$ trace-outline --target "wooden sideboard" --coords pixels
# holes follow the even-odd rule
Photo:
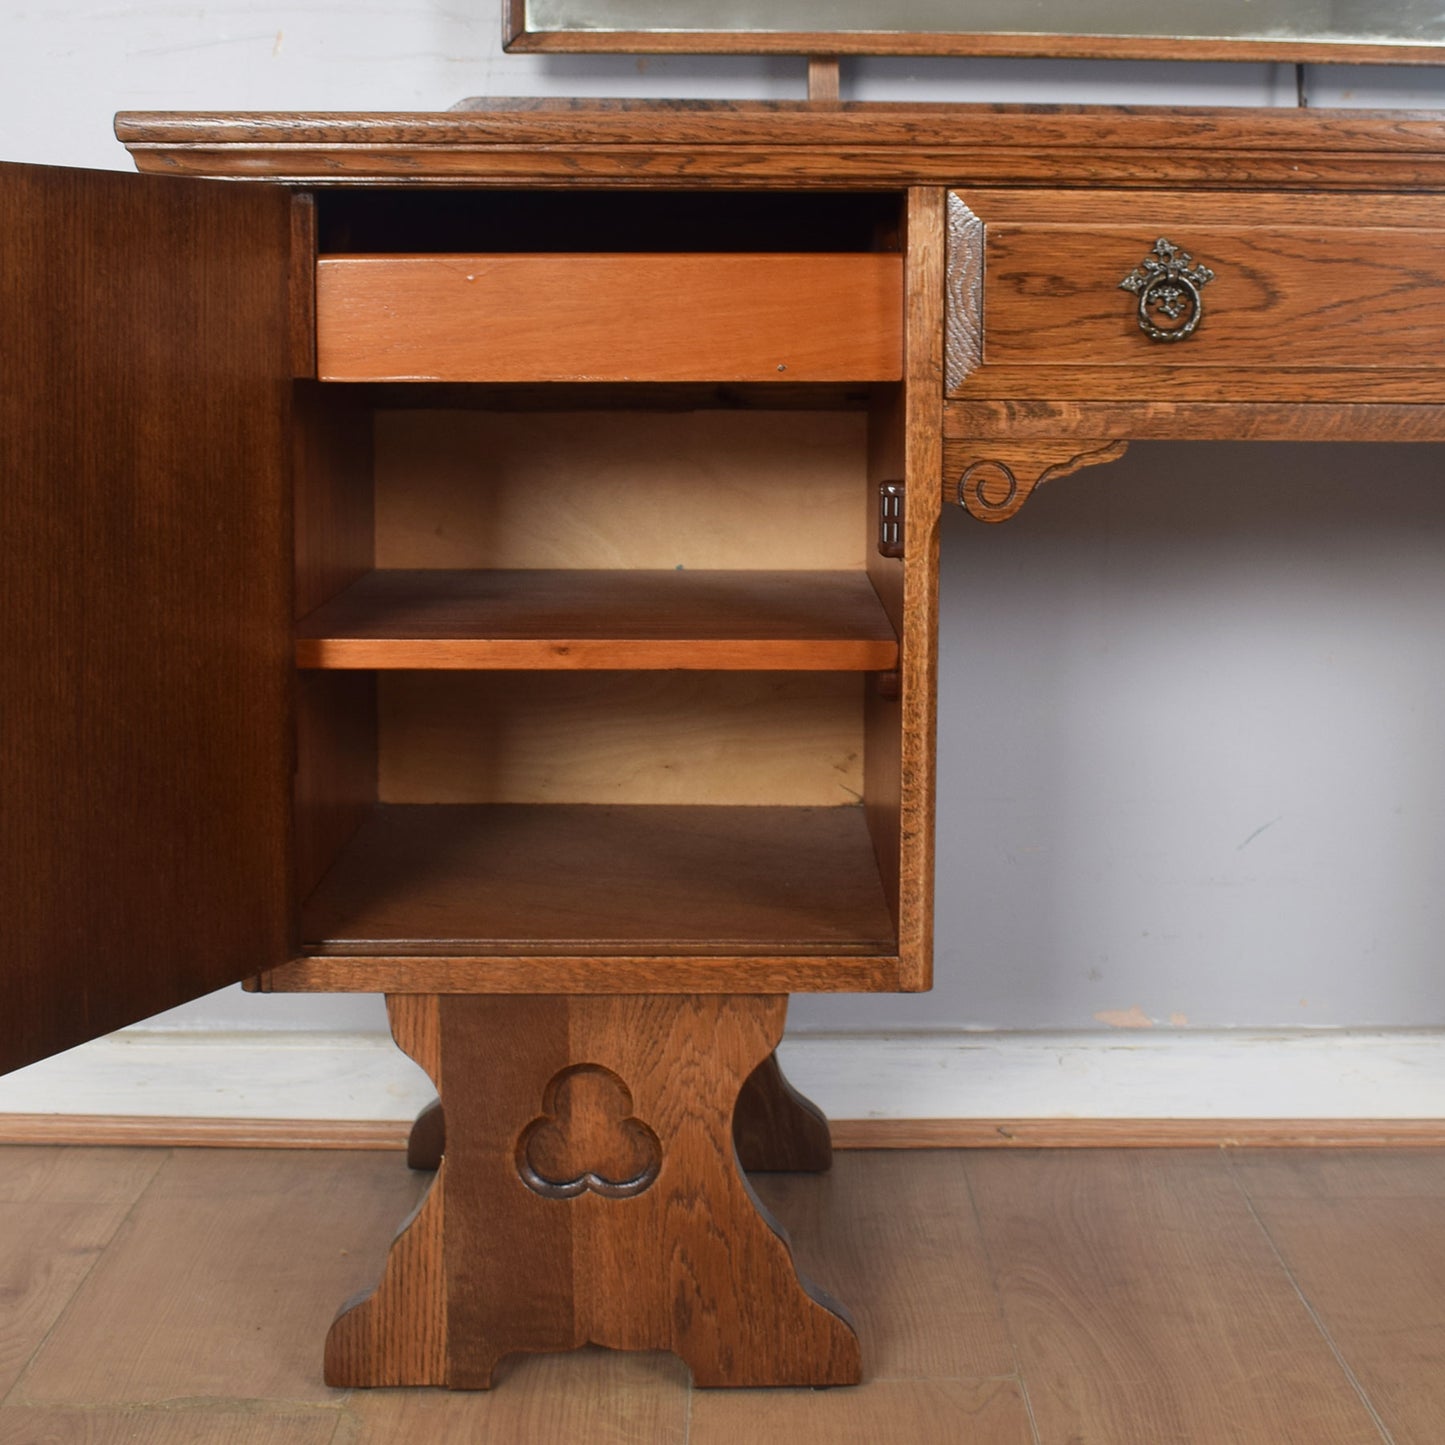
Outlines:
[[[373,1293],[338,1316],[325,1353],[331,1383],[484,1387],[506,1353],[594,1344],[676,1350],[702,1385],[843,1384],[860,1378],[857,1338],[843,1308],[802,1279],[743,1171],[828,1165],[826,1122],[786,1084],[773,1058],[790,992],[927,989],[930,981],[937,525],[944,502],[1001,522],[1044,484],[1116,459],[1133,439],[1444,439],[1445,119],[1407,114],[501,102],[443,115],[122,115],[116,127],[145,176],[0,168],[5,691],[4,1066],[14,1067],[243,977],[262,990],[384,992],[398,1043],[432,1076],[443,1103],[417,1121],[412,1160],[438,1174]]]

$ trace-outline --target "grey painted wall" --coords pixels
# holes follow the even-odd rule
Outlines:
[[[1445,509],[1438,453],[1430,449],[1218,445],[1190,448],[1138,445],[1123,462],[1053,484],[1002,529],[950,514],[945,524],[941,653],[938,990],[926,998],[803,999],[794,1006],[796,1028],[1108,1028],[1145,1018],[1173,1027],[1441,1024],[1441,888],[1445,847],[1439,738],[1445,646]],[[466,94],[800,96],[803,66],[795,60],[501,56],[496,3],[236,4],[199,7],[51,3],[0,16],[0,127],[7,159],[128,168],[109,131],[115,109],[442,109]],[[850,98],[1161,104],[1294,105],[1296,76],[1290,67],[875,60],[848,63],[843,85]],[[197,1026],[378,1028],[375,1000],[254,998],[227,992],[184,1012]],[[1311,104],[1432,106],[1445,99],[1438,70],[1310,69]]]

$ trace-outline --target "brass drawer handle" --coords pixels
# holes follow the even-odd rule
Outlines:
[[[1178,341],[1188,338],[1197,328],[1204,313],[1200,289],[1215,278],[1215,272],[1206,266],[1193,264],[1192,256],[1162,236],[1156,241],[1152,253],[1119,283],[1120,287],[1138,295],[1137,316],[1140,329],[1154,341]]]

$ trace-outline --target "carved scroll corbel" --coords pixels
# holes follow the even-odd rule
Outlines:
[[[945,498],[964,507],[977,520],[1000,523],[1014,516],[1038,486],[1089,467],[1122,458],[1128,446],[1127,439],[1090,443],[1081,450],[1078,441],[1032,441],[956,442],[947,445]]]

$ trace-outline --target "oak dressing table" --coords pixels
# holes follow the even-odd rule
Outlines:
[[[372,1294],[340,1314],[325,1348],[331,1384],[486,1386],[506,1353],[595,1344],[676,1350],[702,1385],[843,1384],[860,1378],[858,1342],[844,1309],[801,1278],[742,1170],[827,1167],[827,1126],[772,1059],[792,991],[927,989],[930,979],[936,563],[941,505],[1005,521],[1042,485],[1112,460],[1134,439],[1445,440],[1445,120],[1402,114],[870,106],[500,103],[442,115],[123,115],[116,126],[142,177],[5,167],[0,173],[7,359],[3,407],[7,740],[6,1067],[16,1066],[244,977],[261,990],[384,992],[397,1042],[433,1077],[444,1105],[417,1121],[413,1161],[441,1166]]]

